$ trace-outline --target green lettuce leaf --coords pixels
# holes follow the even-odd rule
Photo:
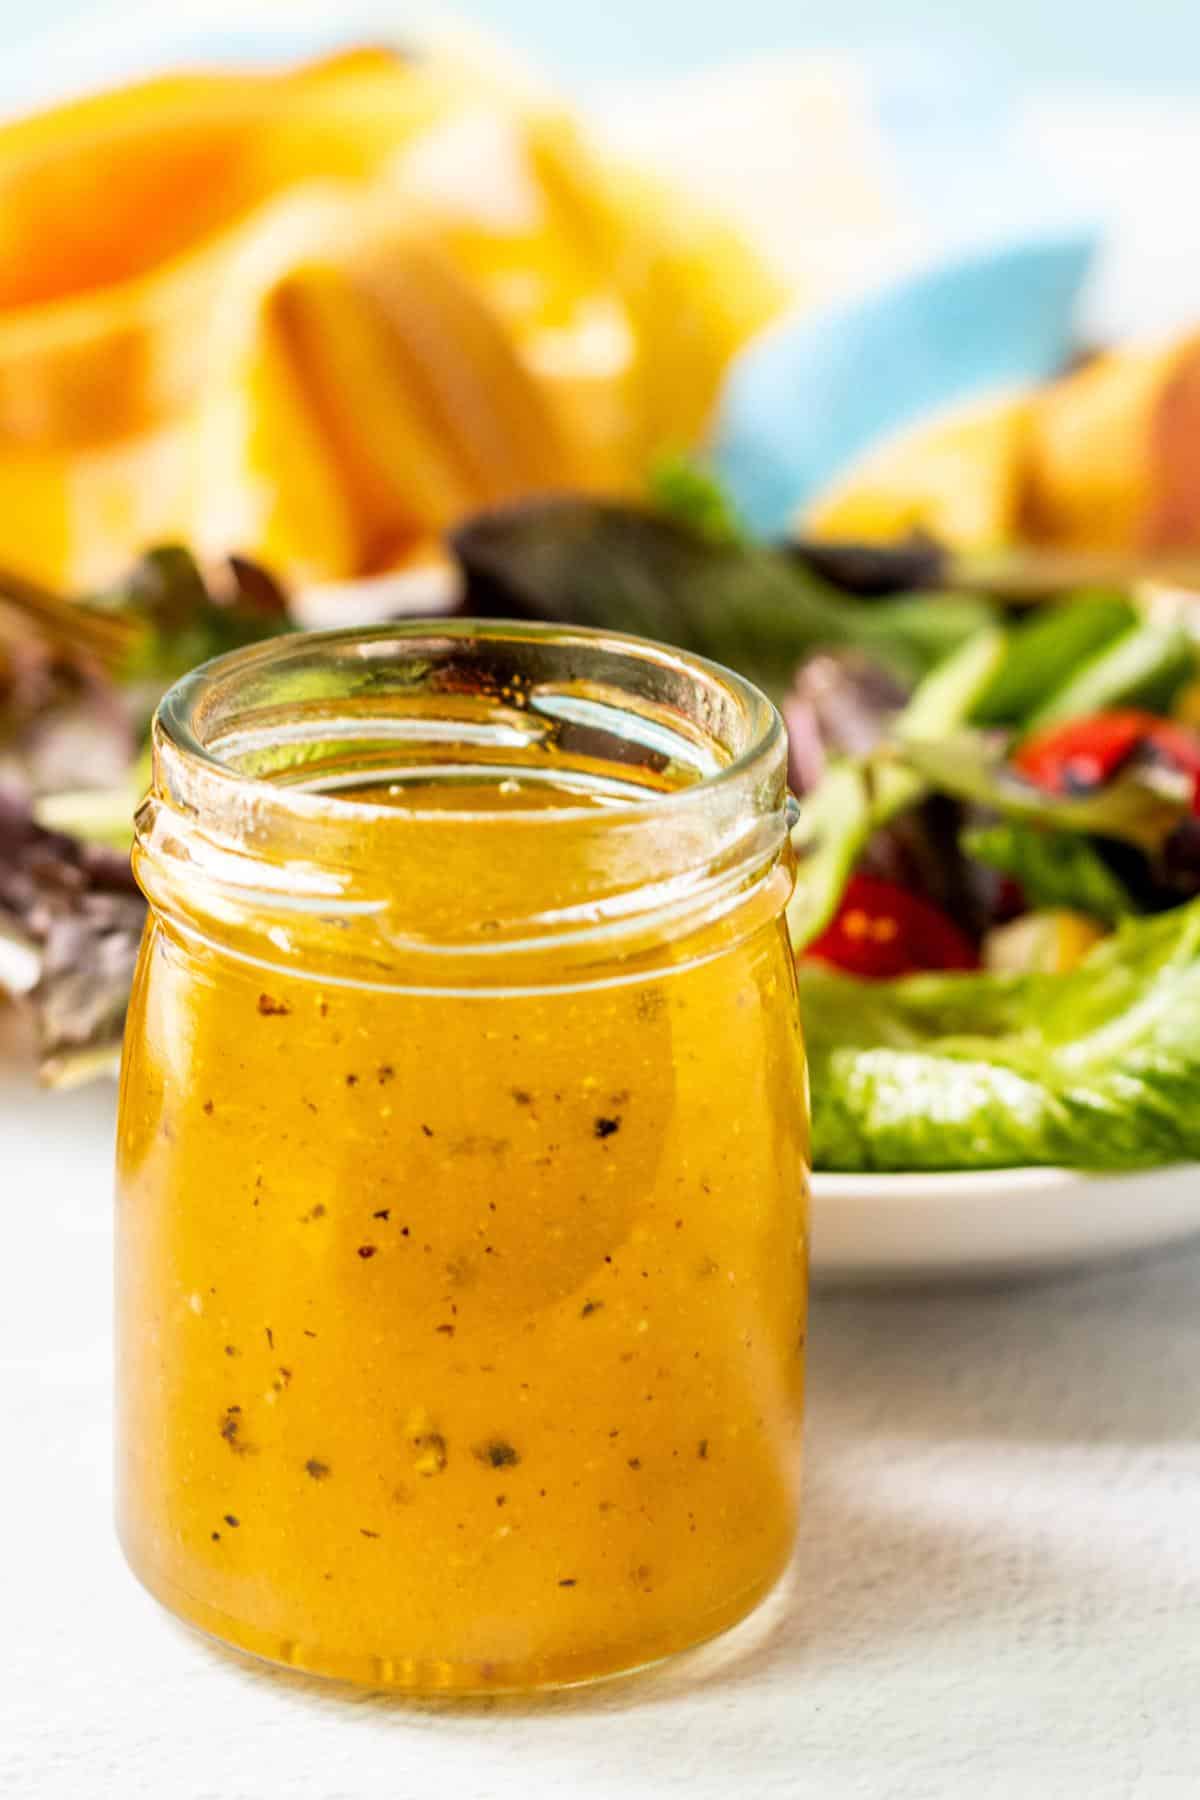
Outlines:
[[[1005,660],[975,708],[972,722],[986,726],[1017,726],[1050,704],[1055,694],[1078,675],[1080,670],[1138,624],[1138,614],[1130,599],[1120,594],[1093,593],[1076,595],[1045,607],[1010,631]]]
[[[1057,1164],[1097,1170],[1120,1170],[1200,1158],[1200,901],[1153,918],[1128,922],[1074,970],[1060,975],[923,975],[889,983],[863,983],[816,963],[800,965],[799,982],[811,1062],[815,1166],[828,1170],[950,1170]]]

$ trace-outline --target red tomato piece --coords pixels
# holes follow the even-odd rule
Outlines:
[[[1195,784],[1194,810],[1200,811],[1200,736],[1183,726],[1145,712],[1127,709],[1102,713],[1056,725],[1026,741],[1015,754],[1015,766],[1037,785],[1058,793],[1082,792],[1103,785],[1114,777],[1134,753],[1145,748],[1158,754],[1168,765],[1192,776]]]
[[[889,979],[920,971],[976,969],[979,965],[978,950],[970,938],[937,905],[894,884],[867,875],[855,874],[848,884],[835,917],[823,933],[804,951],[805,957],[823,960],[850,974],[867,979]]]

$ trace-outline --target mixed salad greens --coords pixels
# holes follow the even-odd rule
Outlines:
[[[813,1067],[814,1161],[822,1169],[936,1170],[1053,1163],[1108,1170],[1200,1157],[1200,957],[1200,596],[1129,588],[1054,591],[1033,603],[1022,579],[967,594],[939,585],[948,564],[936,547],[918,542],[882,552],[854,545],[749,543],[711,482],[688,465],[672,465],[645,506],[570,497],[512,506],[468,520],[451,538],[466,612],[603,626],[668,640],[734,665],[778,698],[789,730],[800,876],[789,914]],[[148,557],[118,593],[69,603],[0,578],[0,983],[35,1015],[43,1071],[51,1081],[77,1079],[114,1057],[142,913],[125,857],[151,705],[175,673],[214,651],[288,627],[287,600],[263,570],[235,561],[204,572],[182,551]]]
[[[801,876],[788,914],[811,1053],[815,1166],[831,1170],[942,1170],[1059,1163],[1109,1170],[1200,1157],[1200,1112],[1188,1099],[1200,1081],[1200,740],[1198,596],[1101,590],[1056,592],[1031,606],[1022,579],[1003,584],[1022,601],[1013,611],[995,596],[904,590],[945,566],[937,550],[917,543],[885,554],[855,546],[747,544],[718,500],[674,473],[655,513],[578,501],[551,502],[475,519],[455,535],[470,610],[611,626],[665,638],[733,664],[775,693],[789,729]]]

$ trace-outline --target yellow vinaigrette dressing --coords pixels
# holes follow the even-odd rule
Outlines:
[[[794,1542],[806,1276],[806,1094],[784,907],[790,888],[781,731],[769,705],[734,677],[671,651],[583,633],[466,624],[291,639],[220,661],[176,689],[157,723],[155,788],[139,819],[137,869],[153,905],[129,1018],[119,1131],[118,1372],[120,1534],[134,1571],[168,1607],[234,1645],[308,1670],[415,1691],[563,1685],[642,1665],[720,1632],[750,1611],[782,1573]]]

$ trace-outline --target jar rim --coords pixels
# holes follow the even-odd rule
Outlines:
[[[238,683],[320,650],[369,650],[392,642],[412,653],[423,643],[484,641],[581,647],[617,655],[708,684],[730,697],[746,722],[745,740],[718,765],[679,787],[625,796],[605,807],[605,817],[616,822],[665,813],[756,777],[760,767],[782,753],[786,736],[779,710],[752,682],[713,660],[644,637],[594,628],[528,621],[465,617],[402,619],[378,625],[291,632],[210,658],[177,680],[158,705],[153,725],[154,754],[194,767],[201,776],[232,784],[272,810],[293,811],[315,822],[320,816],[377,820],[389,816],[432,825],[448,822],[460,829],[500,820],[509,828],[527,819],[541,827],[576,823],[591,812],[584,806],[556,802],[527,813],[489,809],[444,809],[349,798],[335,790],[289,787],[244,772],[212,748],[203,736],[202,718],[220,683]]]
[[[570,626],[455,619],[293,634],[213,660],[176,683],[155,717],[153,787],[137,817],[134,872],[155,909],[209,936],[332,963],[350,956],[471,971],[554,956],[560,972],[689,937],[733,913],[748,924],[761,908],[778,913],[789,888],[785,733],[775,706],[750,683],[716,663],[639,638]],[[533,804],[476,809],[472,783],[511,774],[544,786]],[[423,805],[411,781],[466,778],[460,804]],[[563,786],[587,793],[592,804],[559,803]]]

